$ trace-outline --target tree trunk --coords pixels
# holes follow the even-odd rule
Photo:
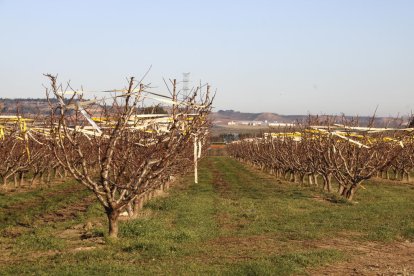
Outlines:
[[[343,185],[339,184],[338,189],[338,194],[342,195],[345,189]]]
[[[140,195],[142,196],[137,197],[135,200],[135,213],[139,213],[137,212],[142,209],[144,204],[144,196]]]
[[[294,173],[291,172],[289,173],[290,177],[290,182],[296,182],[296,181]]]
[[[323,189],[324,191],[328,191],[327,182],[327,177],[324,175],[322,175],[323,181]]]
[[[14,187],[17,188],[18,184],[18,176],[16,172],[13,176],[14,182]]]
[[[344,189],[343,193],[342,195],[347,199],[350,201],[352,201],[356,188],[356,186],[352,186],[347,189]]]
[[[331,176],[332,175],[326,175],[328,176],[323,176],[324,183],[323,190],[330,192],[332,191]]]
[[[57,170],[56,168],[56,173],[60,179],[63,179],[63,175],[59,167]]]
[[[408,182],[410,182],[410,175],[409,171],[405,170],[403,170],[402,173],[402,181],[404,181],[404,180]]]
[[[308,181],[309,183],[307,184],[312,185],[315,183],[313,183],[313,179],[311,174],[308,175]]]
[[[135,211],[133,207],[133,203],[131,201],[127,206],[127,212],[129,217],[131,218],[135,217]]]
[[[24,183],[24,172],[21,172],[19,175],[20,179],[19,184],[19,186],[22,186]]]
[[[305,174],[301,174],[301,183],[304,184],[306,183],[306,179],[305,181],[306,175]]]
[[[394,176],[396,181],[399,181],[400,179],[399,175],[399,171],[398,170],[394,170]]]
[[[120,214],[118,210],[114,210],[110,208],[107,208],[106,213],[107,213],[109,230],[109,237],[111,238],[115,238],[115,240],[118,236],[118,224],[119,214]]]
[[[352,201],[354,195],[359,186],[362,182],[363,181],[357,183],[353,183],[350,187],[343,190],[342,196],[343,196],[350,201]]]
[[[329,174],[327,176],[328,184],[327,182],[328,187],[328,191],[331,192],[332,190],[332,176],[333,175]]]
[[[51,177],[52,173],[51,169],[48,169],[47,174],[47,183],[50,187],[51,183]]]
[[[318,179],[318,174],[313,174],[314,185],[317,187],[319,186]]]
[[[30,186],[32,187],[38,174],[39,173],[34,173],[32,178],[30,182]]]
[[[283,179],[283,171],[279,169],[277,170],[278,176],[279,179]]]

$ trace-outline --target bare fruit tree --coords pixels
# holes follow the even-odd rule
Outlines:
[[[338,157],[333,159],[334,169],[334,176],[339,184],[339,188],[338,192],[343,196],[349,200],[352,200],[355,193],[361,186],[362,182],[374,176],[379,171],[386,167],[400,154],[402,147],[397,143],[391,143],[385,142],[381,139],[377,139],[380,140],[372,144],[370,148],[367,148],[339,140],[335,140],[334,147],[335,153]]]
[[[82,95],[74,91],[73,96],[67,97],[63,88],[57,84],[57,78],[49,74],[50,86],[46,91],[48,98],[55,97],[59,101],[50,101],[51,111],[51,118],[50,122],[51,132],[50,144],[56,159],[74,178],[93,192],[105,210],[108,219],[109,229],[109,236],[116,238],[118,234],[118,222],[120,213],[129,209],[138,200],[140,195],[158,187],[169,180],[170,176],[179,174],[188,169],[187,162],[180,162],[180,159],[191,160],[191,156],[194,139],[203,140],[209,125],[207,117],[210,111],[213,98],[209,94],[209,87],[203,92],[201,87],[193,90],[191,95],[185,95],[183,100],[177,101],[176,84],[174,80],[172,90],[174,95],[166,101],[171,102],[170,119],[163,132],[143,126],[140,118],[143,100],[148,93],[145,85],[130,78],[127,87],[123,90],[121,95],[114,96],[110,105],[105,102],[100,102],[99,127],[89,120],[85,110],[80,104],[82,100]]]

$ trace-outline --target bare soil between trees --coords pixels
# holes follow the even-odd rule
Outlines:
[[[90,195],[81,201],[71,204],[65,206],[55,211],[48,213],[40,215],[40,216],[38,220],[39,223],[50,223],[63,222],[70,219],[74,219],[81,213],[83,213],[87,211],[87,210],[96,199],[94,195]]]
[[[325,241],[319,241],[314,245],[319,248],[334,248],[345,252],[349,252],[349,260],[320,268],[307,270],[310,275],[414,275],[414,243],[409,241],[385,243],[373,242],[358,242],[343,238],[337,238]]]

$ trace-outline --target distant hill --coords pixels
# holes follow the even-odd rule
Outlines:
[[[213,112],[212,115],[212,120],[218,124],[226,124],[231,121],[266,121],[264,120],[271,121],[278,121],[282,122],[284,118],[281,116],[275,113],[244,113],[239,111],[229,110],[220,110],[217,112]]]
[[[308,119],[309,115],[282,115],[275,113],[264,112],[262,113],[246,113],[238,111],[230,110],[219,110],[218,112],[214,112],[210,115],[214,125],[226,125],[232,121],[261,121],[285,123],[293,123],[298,121],[301,122]],[[396,126],[402,123],[408,124],[407,118],[404,118],[396,122],[393,118],[387,117],[376,117],[374,121],[374,126],[378,127],[389,126]],[[371,121],[373,117],[366,116],[358,117],[359,125],[364,126],[368,125]],[[319,118],[323,119],[327,115],[320,115]],[[341,116],[338,116],[338,120],[340,120]],[[350,116],[346,116],[346,118],[350,119]]]
[[[289,123],[305,119],[308,115],[280,115],[276,113],[265,112],[259,113],[246,113],[238,111],[230,110],[220,110],[217,112],[213,112],[211,116],[214,123],[219,125],[222,124],[226,124],[231,121],[262,121],[286,123]]]

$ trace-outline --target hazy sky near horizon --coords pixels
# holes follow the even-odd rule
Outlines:
[[[371,115],[378,105],[378,115],[405,115],[414,110],[414,0],[351,0],[219,1],[215,0],[205,1],[102,1],[44,1],[0,0],[0,97],[44,97],[43,83],[48,83],[42,73],[58,73],[61,81],[71,80],[74,87],[95,90],[121,88],[125,85],[125,77],[132,76],[140,77],[153,65],[146,81],[157,87],[155,91],[165,92],[162,77],[182,79],[182,72],[191,72],[192,83],[209,82],[217,91],[215,109],[232,109],[247,112],[274,112],[282,114],[326,114]]]

